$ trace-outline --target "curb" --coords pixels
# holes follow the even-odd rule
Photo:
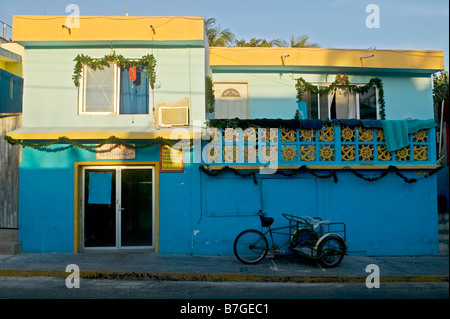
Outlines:
[[[81,271],[79,276],[83,279],[112,280],[154,280],[177,281],[198,281],[221,282],[285,282],[308,283],[358,282],[365,282],[367,277],[351,276],[310,276],[288,275],[247,275],[227,273],[208,274],[198,273],[155,273],[115,271]],[[0,277],[43,277],[66,278],[68,273],[64,271],[38,270],[0,270]],[[449,276],[437,275],[429,275],[413,276],[400,276],[380,277],[380,282],[449,282]]]

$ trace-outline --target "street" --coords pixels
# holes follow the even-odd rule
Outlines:
[[[23,278],[19,277],[0,277],[0,299],[7,299],[449,299],[449,282],[397,282],[381,283],[379,288],[368,289],[364,282],[358,283],[307,283],[221,282],[173,281],[143,280],[96,280],[80,279],[80,288],[67,288],[64,278],[38,277]]]

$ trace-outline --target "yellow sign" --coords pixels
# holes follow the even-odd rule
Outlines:
[[[160,144],[160,172],[184,172],[184,153],[183,149],[175,149],[170,146],[165,144]]]
[[[98,160],[117,159],[135,159],[136,155],[134,149],[125,147],[124,145],[110,144],[105,144],[100,147],[96,149],[96,159]]]

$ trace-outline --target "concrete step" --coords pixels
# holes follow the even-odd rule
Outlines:
[[[6,255],[17,254],[21,252],[21,246],[19,242],[0,242],[0,255]]]
[[[19,240],[19,238],[18,229],[0,229],[0,242],[18,242]]]

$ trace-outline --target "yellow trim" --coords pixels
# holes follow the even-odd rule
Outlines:
[[[22,62],[15,61],[6,57],[0,56],[0,69],[4,69],[4,70],[22,78],[23,78],[23,67],[24,47],[16,43],[12,42],[5,42],[0,44],[0,48],[7,50],[13,53],[18,55],[22,57]]]
[[[306,167],[309,169],[338,170],[352,169],[373,170],[385,169],[389,168],[389,165],[307,165]],[[394,165],[399,169],[418,170],[422,170],[435,169],[441,166],[437,165],[400,165]],[[258,170],[263,168],[266,166],[259,166],[253,165],[245,166],[241,165],[241,166],[235,165],[237,166],[228,166],[238,170]],[[297,165],[280,165],[275,167],[278,169],[296,169],[302,166]],[[212,170],[219,170],[224,168],[226,166],[208,166]],[[270,166],[266,167],[270,169]]]
[[[74,253],[80,252],[81,248],[81,209],[80,205],[81,201],[81,187],[80,182],[81,170],[83,166],[153,166],[155,171],[155,239],[154,248],[156,255],[159,251],[159,162],[152,161],[144,162],[127,162],[121,161],[115,162],[100,161],[102,162],[75,162],[74,169],[75,170],[74,187]]]
[[[13,18],[13,39],[15,42],[26,41],[96,41],[145,40],[160,41],[183,40],[204,40],[204,21],[203,17],[146,17],[124,16],[79,16],[79,28],[73,27],[69,29],[61,27],[67,24],[68,18],[72,24],[74,20],[69,16],[37,16],[15,15]],[[154,32],[151,27],[149,26],[153,26]]]
[[[9,132],[7,135],[12,138],[16,139],[33,140],[46,140],[57,139],[64,136],[73,139],[77,139],[81,140],[85,139],[89,140],[102,139],[106,139],[113,136],[123,139],[153,139],[160,137],[167,139],[179,139],[180,137],[184,139],[188,138],[193,139],[193,132]]]
[[[254,48],[250,47],[210,47],[210,66],[217,66],[319,66],[352,67],[383,68],[408,69],[421,69],[444,70],[444,56],[443,51],[409,50],[391,50],[345,49],[307,48],[272,48],[258,47]],[[373,57],[360,59],[371,55],[375,55]],[[283,62],[282,55],[290,55],[285,57]]]

